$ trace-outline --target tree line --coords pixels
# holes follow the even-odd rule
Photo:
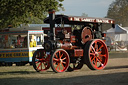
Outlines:
[[[63,10],[64,10],[63,4],[61,2],[65,1],[63,0],[0,0],[0,29],[5,28],[10,25],[14,27],[20,25],[18,24],[27,23],[37,23],[35,24],[43,23],[43,19],[46,18],[46,17],[48,13],[47,13],[49,9],[55,9],[56,11]],[[115,1],[111,3],[108,9],[108,11],[106,15],[107,18],[110,18],[115,19],[117,25],[118,24],[122,24],[122,26],[128,26],[128,0],[115,0]],[[83,12],[82,16],[86,16],[87,17],[88,15],[84,13]]]
[[[43,23],[43,19],[47,16],[47,13],[49,9],[55,9],[57,11],[64,8],[63,7],[63,6],[61,2],[65,1],[63,0],[0,0],[0,29],[5,28],[10,25],[14,27],[18,26],[19,24],[26,23]]]
[[[108,10],[107,15],[107,16],[105,17],[114,19],[116,24],[119,24],[123,26],[123,27],[127,27],[128,25],[128,0],[115,0],[115,1],[111,3]]]

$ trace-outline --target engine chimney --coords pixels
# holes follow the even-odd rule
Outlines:
[[[56,40],[55,37],[55,10],[51,9],[49,11],[49,18],[50,26],[50,30],[51,36],[50,34],[50,39],[55,41]]]

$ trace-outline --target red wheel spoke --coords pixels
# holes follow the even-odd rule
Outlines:
[[[95,61],[95,66],[97,66],[97,57]]]
[[[62,63],[65,64],[67,63],[63,61]]]
[[[62,58],[63,54],[60,56],[60,60]]]
[[[96,61],[95,60],[95,57],[93,61],[92,62],[94,66]]]
[[[94,53],[90,53],[90,55],[94,56],[96,54]]]
[[[98,57],[97,56],[98,61],[102,62],[102,59]]]
[[[58,58],[58,57],[55,53],[56,58]]]
[[[106,57],[106,54],[101,54],[98,56],[102,57]]]
[[[60,70],[60,62],[58,66],[59,67],[55,68]]]
[[[103,65],[102,60],[99,58],[96,59],[99,61],[99,62],[102,67]]]
[[[96,53],[100,54],[103,52],[100,51]]]
[[[40,67],[42,63],[40,61],[40,63],[37,68],[39,69],[39,67]]]
[[[35,62],[36,64],[40,62],[38,61]]]
[[[100,50],[103,46],[102,44],[98,50],[99,52]]]
[[[59,62],[56,68],[57,70],[58,66],[60,70],[60,64]]]
[[[90,52],[94,53],[94,51],[92,49],[91,47]]]
[[[53,58],[53,59],[55,62],[60,60],[58,59]]]
[[[61,64],[64,70],[64,68],[65,68],[62,62],[61,63]]]
[[[92,51],[95,53],[95,50],[93,46],[91,46]]]
[[[45,68],[47,67],[44,62],[42,62]]]
[[[102,65],[104,64],[100,61],[98,62]]]
[[[95,58],[94,56],[92,60],[91,58],[91,62],[92,62],[96,59]]]
[[[67,58],[65,57],[61,60],[65,60]]]

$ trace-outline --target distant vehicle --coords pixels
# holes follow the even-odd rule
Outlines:
[[[111,38],[107,36],[106,39],[105,43],[106,43],[109,53],[111,51],[127,51],[128,49],[128,42],[126,41],[115,41],[111,39]]]
[[[37,30],[39,29],[35,30],[37,29],[34,30],[30,29],[26,30],[18,28],[12,29],[14,28],[9,28],[14,30],[10,31],[2,32],[0,32],[0,41],[1,39],[0,44],[0,66],[12,66],[12,64],[16,64],[18,66],[22,66],[26,64],[27,63],[32,63],[32,57],[34,52],[38,49],[45,49],[42,46],[43,41],[44,43],[44,35],[43,30]]]

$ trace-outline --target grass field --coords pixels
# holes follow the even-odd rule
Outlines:
[[[50,69],[44,72],[37,73],[33,68],[33,67],[28,65],[24,66],[20,66],[4,67],[0,67],[0,85],[110,85],[128,85],[128,53],[117,53],[113,52],[115,53],[110,53],[110,58],[106,68],[103,70],[98,70],[94,71],[90,70],[85,64],[84,67],[81,69],[76,71],[70,72],[59,73],[55,73]]]

